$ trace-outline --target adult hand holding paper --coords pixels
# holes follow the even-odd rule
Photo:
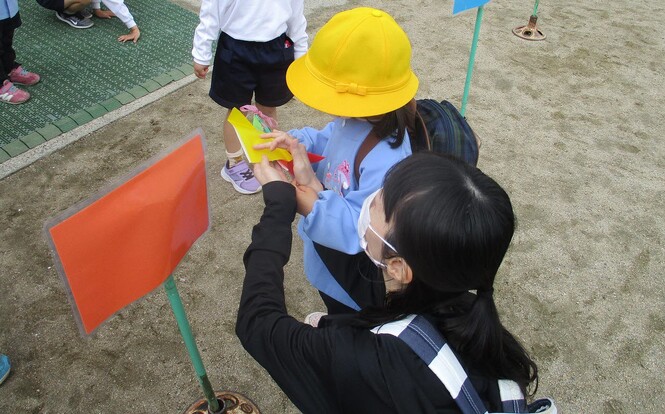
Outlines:
[[[260,144],[254,145],[254,149],[263,151],[267,150],[272,151],[287,150],[291,156],[291,159],[283,159],[276,161],[293,176],[298,184],[302,185],[306,185],[317,191],[322,191],[323,187],[317,178],[311,165],[320,161],[325,157],[307,152],[304,145],[300,144],[297,140],[286,132],[275,130],[260,136],[265,141]]]
[[[266,156],[262,156],[262,159],[260,163],[254,164],[253,169],[255,177],[259,181],[262,186],[270,182],[279,181],[290,182],[290,179],[286,176],[282,167],[277,165],[273,162],[269,162]]]
[[[318,192],[323,190],[323,186],[318,179],[311,165],[323,159],[321,156],[307,152],[305,146],[296,139],[285,132],[275,130],[260,136],[264,139],[270,139],[270,141],[263,144],[256,145],[254,149],[271,149],[269,150],[283,149],[287,150],[292,156],[292,160],[282,160],[278,161],[295,179],[297,184],[307,186]]]

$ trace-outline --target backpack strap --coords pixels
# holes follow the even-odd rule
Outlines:
[[[425,318],[419,315],[411,315],[403,319],[379,326],[371,330],[374,334],[390,334],[403,340],[428,366],[442,382],[453,398],[463,414],[489,414],[478,394],[456,356],[439,331]],[[502,408],[505,413],[526,413],[526,404],[520,388],[514,381],[506,380],[499,380],[499,386],[502,402]]]
[[[499,379],[498,382],[501,400],[502,400],[502,410],[506,413],[528,413],[525,398],[519,386],[515,381],[503,379]]]
[[[417,110],[417,100],[414,98],[405,105],[407,112],[407,123],[406,130],[411,141],[412,151],[415,153],[414,146],[416,140],[416,147],[420,149],[431,149],[426,127],[423,119]],[[370,151],[380,142],[381,138],[375,132],[373,128],[361,145],[356,155],[354,162],[354,177],[359,184],[360,174],[359,169],[361,163]]]
[[[380,142],[381,138],[375,133],[374,129],[372,129],[362,143],[359,148],[356,154],[354,162],[354,176],[356,180],[356,183],[359,183],[360,175],[359,169],[361,163],[370,151]]]
[[[407,111],[407,129],[410,139],[412,151],[413,153],[424,150],[429,151],[432,149],[429,133],[424,119],[418,110],[418,105],[416,99],[414,98],[406,105]]]
[[[396,336],[405,342],[428,366],[442,382],[453,398],[463,414],[486,414],[487,410],[452,350],[435,327],[428,322],[425,318],[419,315],[412,315],[404,319],[374,328],[373,332],[379,334],[386,333]]]

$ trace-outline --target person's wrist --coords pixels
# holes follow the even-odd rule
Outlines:
[[[279,205],[291,212],[295,215],[296,209],[296,204],[295,187],[291,184],[284,181],[272,181],[262,185],[262,191],[264,202],[266,206],[270,205],[274,206]]]

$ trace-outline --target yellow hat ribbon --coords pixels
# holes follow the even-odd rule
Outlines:
[[[367,87],[365,86],[359,85],[355,83],[345,83],[337,82],[335,86],[336,91],[340,93],[349,93],[363,96],[367,94]]]

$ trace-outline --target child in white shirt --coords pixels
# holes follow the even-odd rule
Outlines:
[[[236,190],[243,194],[252,194],[260,191],[261,187],[248,164],[243,160],[241,146],[233,128],[226,119],[232,108],[251,104],[253,95],[259,111],[272,118],[276,119],[276,108],[288,102],[293,96],[286,84],[286,70],[292,61],[305,54],[307,47],[306,23],[303,0],[240,1],[236,0],[202,0],[200,12],[200,23],[195,31],[192,52],[195,75],[201,79],[205,78],[212,60],[212,42],[218,40],[209,95],[217,104],[228,109],[224,124],[223,132],[227,161],[221,172],[222,177],[231,183]]]

